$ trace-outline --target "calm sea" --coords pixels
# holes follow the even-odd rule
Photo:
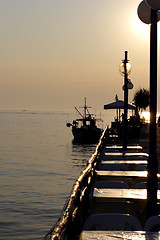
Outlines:
[[[72,121],[76,116],[74,112],[66,112],[12,111],[0,111],[0,189],[0,240],[18,240],[43,239],[49,230],[55,223],[59,216],[66,200],[69,195],[74,182],[86,165],[87,161],[95,150],[96,144],[88,145],[80,145],[72,143],[72,138],[71,129],[66,127],[66,121]],[[110,115],[108,122],[114,117]]]

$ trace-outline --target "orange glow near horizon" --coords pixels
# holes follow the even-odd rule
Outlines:
[[[150,112],[143,112],[139,115],[145,119],[145,122],[149,123],[150,121]]]
[[[140,116],[145,118],[145,122],[149,123],[150,121],[150,112],[142,112],[140,115]],[[157,114],[157,121],[158,119],[158,118],[160,115],[159,111]]]

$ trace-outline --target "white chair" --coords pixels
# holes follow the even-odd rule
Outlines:
[[[147,187],[147,182],[139,182],[134,185],[133,186],[134,189],[146,189]],[[160,189],[160,182],[158,182],[158,186],[157,187],[159,191]]]
[[[89,217],[86,221],[84,225],[83,230],[106,230],[110,231],[114,230],[127,231],[141,231],[142,229],[141,225],[138,219],[135,217],[131,215],[127,214],[122,214],[113,213],[109,214],[94,214]]]
[[[104,170],[113,171],[111,170],[118,171],[128,171],[129,170],[127,166],[124,164],[101,164],[103,165],[99,165],[99,170]]]
[[[149,217],[146,222],[145,225],[144,230],[147,231],[152,231],[156,232],[160,231],[160,215],[156,215],[156,216]]]

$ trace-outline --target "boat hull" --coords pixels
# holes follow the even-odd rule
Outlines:
[[[87,143],[94,143],[98,142],[102,133],[102,130],[99,128],[86,128],[80,127],[82,128],[72,128],[72,132],[74,137],[74,141],[76,142]]]

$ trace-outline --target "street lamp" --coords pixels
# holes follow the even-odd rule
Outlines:
[[[123,128],[123,150],[126,150],[127,148],[127,118],[128,102],[128,76],[131,72],[131,66],[128,61],[128,55],[127,57],[128,52],[126,50],[125,53],[125,58],[122,62],[119,67],[120,74],[124,76],[124,87],[123,85],[124,91],[124,111]]]
[[[156,148],[156,143],[157,139],[156,132],[156,123],[157,101],[157,22],[159,19],[159,15],[157,10],[159,10],[160,9],[160,5],[159,0],[148,0],[144,1],[144,0],[139,4],[138,9],[138,15],[141,21],[147,24],[150,24],[150,120],[149,143],[149,155],[148,164],[147,171],[148,169],[147,186],[147,218],[149,217],[157,214],[157,180],[158,164]]]
[[[122,62],[119,67],[119,69],[120,73],[123,77],[125,73],[125,64],[126,64],[126,69],[128,76],[131,72],[131,66],[129,62],[128,63],[128,59],[126,63],[125,63],[125,60],[122,60]]]
[[[151,24],[151,9],[154,10],[154,8],[151,8],[147,2],[149,2],[149,0],[143,0],[139,5],[137,11],[138,16],[143,23],[147,24]],[[160,19],[160,12],[157,12],[157,21],[159,21]]]

